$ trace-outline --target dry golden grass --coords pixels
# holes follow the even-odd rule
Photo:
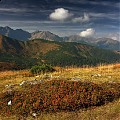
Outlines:
[[[21,82],[25,80],[29,80],[33,79],[32,75],[33,76],[29,71],[30,70],[20,70],[18,71],[0,71],[0,91],[4,90],[5,89],[5,85],[10,85],[8,84],[12,85],[15,84],[19,84]]]
[[[8,84],[18,84],[23,81],[28,80],[41,79],[45,80],[52,79],[61,79],[72,80],[89,81],[96,83],[100,83],[109,82],[120,82],[120,64],[112,64],[110,65],[100,65],[96,67],[85,67],[81,68],[75,67],[68,67],[64,68],[56,67],[54,68],[58,71],[51,73],[47,73],[48,78],[47,76],[46,78],[46,74],[37,74],[40,76],[36,78],[36,75],[32,75],[30,72],[30,70],[11,71],[6,71],[0,72],[0,91],[5,87],[2,87]]]
[[[88,67],[80,68],[74,67],[63,69],[62,70],[58,72],[54,72],[52,75],[54,76],[52,77],[57,76],[62,77],[68,79],[72,80],[70,79],[75,78],[80,78],[81,81],[90,81],[95,83],[108,82],[108,81],[112,82],[110,81],[115,82],[120,82],[120,64],[115,64],[111,65],[103,65],[95,67]]]

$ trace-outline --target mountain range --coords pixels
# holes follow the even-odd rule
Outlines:
[[[65,37],[59,37],[59,36],[52,33],[48,31],[36,31],[32,33],[30,33],[21,29],[17,29],[15,30],[7,26],[5,27],[0,27],[0,34],[1,34],[8,37],[19,40],[24,41],[32,40],[33,39],[43,39],[51,41],[66,42],[72,42],[83,43],[94,46],[105,49],[115,50],[120,51],[120,42],[109,38],[88,38],[82,37],[78,35],[74,35]]]
[[[0,34],[7,36],[11,38],[19,40],[24,40],[22,41],[26,40],[31,37],[31,34],[28,32],[21,29],[17,29],[15,30],[7,26],[5,27],[0,27]]]
[[[64,41],[69,42],[70,42],[85,43],[91,45],[104,49],[115,50],[120,51],[120,42],[119,41],[108,38],[88,38],[82,37],[78,35],[71,35],[73,36],[66,37],[65,36]]]
[[[102,63],[109,63],[120,62],[120,54],[114,51],[106,50],[85,44],[81,43],[71,42],[60,42],[47,40],[41,39],[36,39],[24,41],[13,39],[3,35],[0,35],[0,62],[14,63],[22,69],[25,68],[29,68],[34,65],[39,64],[44,64],[42,63],[49,64],[50,64],[54,66],[69,66],[74,65],[78,66],[87,65],[96,65]]]

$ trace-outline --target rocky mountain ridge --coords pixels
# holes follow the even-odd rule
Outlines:
[[[36,39],[43,39],[51,41],[64,42],[71,42],[84,43],[86,44],[95,46],[100,48],[113,50],[120,51],[120,42],[109,38],[93,38],[95,37],[88,38],[82,37],[78,35],[73,35],[65,37],[59,37],[59,36],[52,33],[48,31],[36,31],[32,33],[30,33],[21,29],[18,29],[14,30],[7,26],[5,27],[0,27],[0,34],[1,34],[8,37],[19,40],[24,41],[26,41]]]

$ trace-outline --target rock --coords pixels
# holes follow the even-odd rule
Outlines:
[[[108,76],[108,78],[112,78],[112,76]]]
[[[36,113],[32,113],[32,116],[35,117],[38,115]]]
[[[101,77],[101,74],[97,74],[98,77]]]
[[[41,76],[38,75],[34,77],[36,77],[37,78]]]
[[[95,75],[91,75],[91,77],[101,77],[103,75],[99,74],[93,74]]]
[[[70,80],[76,81],[80,81],[82,79],[78,78],[73,78]]]
[[[29,82],[27,81],[22,81],[19,85],[21,86]]]
[[[11,106],[12,105],[12,101],[11,100],[8,102],[8,106]]]

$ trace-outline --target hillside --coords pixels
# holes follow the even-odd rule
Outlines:
[[[0,71],[13,70],[13,69],[16,70],[20,69],[15,63],[11,62],[0,62]]]
[[[18,64],[20,66],[29,67],[35,64],[42,63],[46,63],[54,65],[63,66],[68,66],[75,65],[79,66],[84,65],[95,65],[101,63],[106,63],[119,62],[120,60],[120,54],[107,50],[100,49],[95,47],[84,44],[79,43],[65,42],[59,42],[44,40],[40,39],[36,39],[27,41],[20,41],[6,37],[1,35],[0,38],[0,61],[3,62],[14,62]]]

